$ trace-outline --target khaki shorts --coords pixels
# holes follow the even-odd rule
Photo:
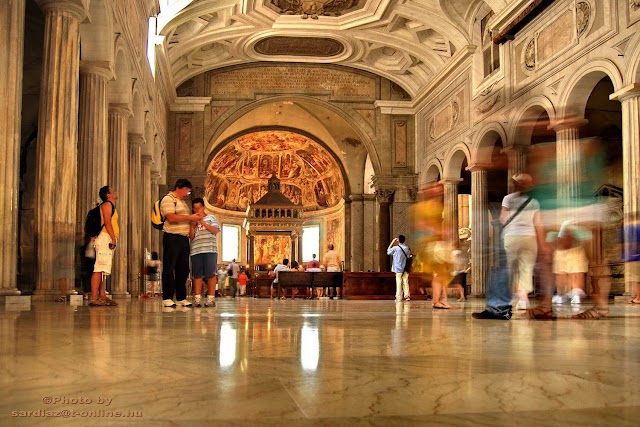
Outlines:
[[[94,242],[96,253],[96,259],[93,272],[100,272],[109,275],[111,274],[114,249],[110,249],[109,245],[111,242],[111,238],[107,233],[101,232],[95,240]]]
[[[588,260],[583,247],[580,246],[564,250],[555,250],[553,257],[553,273],[558,274],[587,273],[588,269]]]
[[[628,281],[635,282],[640,282],[640,261],[634,261],[632,262],[627,262],[625,266],[625,277],[626,275]]]

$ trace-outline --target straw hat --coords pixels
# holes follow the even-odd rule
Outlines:
[[[533,186],[533,179],[529,174],[525,173],[519,173],[521,174],[516,174],[512,176],[513,181],[521,187],[525,188],[529,188]]]

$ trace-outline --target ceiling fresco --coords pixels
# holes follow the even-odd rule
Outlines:
[[[301,134],[285,131],[261,131],[237,137],[215,155],[209,166],[205,186],[205,194],[208,202],[217,207],[230,210],[245,211],[249,204],[257,202],[267,191],[268,180],[274,173],[281,181],[281,192],[295,204],[303,206],[305,210],[315,210],[335,206],[344,195],[344,185],[340,168],[330,153],[318,143]]]

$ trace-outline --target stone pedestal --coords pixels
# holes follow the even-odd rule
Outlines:
[[[118,192],[119,198],[116,206],[118,210],[120,235],[118,241],[117,249],[114,255],[112,274],[109,278],[108,284],[111,294],[118,296],[128,295],[127,286],[128,260],[131,255],[128,250],[128,213],[129,173],[129,151],[127,137],[128,118],[132,115],[128,104],[110,104],[108,121],[109,125],[109,141],[108,172],[111,187]]]
[[[74,292],[75,272],[75,247],[77,199],[77,150],[78,104],[79,42],[79,27],[86,14],[81,4],[71,1],[58,1],[38,0],[45,16],[44,43],[37,144],[35,216],[36,232],[36,295],[47,297]]]
[[[640,174],[640,83],[635,83],[611,95],[610,98],[620,101],[622,105],[623,173],[625,226],[631,221],[640,219],[640,185],[638,181]],[[626,274],[625,276],[625,294],[631,295],[631,282]]]
[[[364,206],[364,198],[362,194],[350,195],[351,205],[351,271],[359,272],[364,271]]]
[[[18,208],[20,149],[23,59],[25,4],[24,0],[5,0],[0,7],[0,37],[3,41],[0,51],[0,104],[11,108],[3,108],[3,112],[0,116],[0,138],[3,146],[0,150],[1,178],[3,191],[0,191],[0,234],[2,238],[0,244],[0,295],[19,295],[21,291],[17,290],[18,234]]]
[[[490,251],[489,242],[489,214],[487,188],[487,171],[483,166],[475,165],[468,168],[471,172],[472,188],[471,194],[472,202],[471,228],[472,232],[471,249],[471,271],[472,281],[471,294],[478,296],[485,294],[490,271],[489,256]]]

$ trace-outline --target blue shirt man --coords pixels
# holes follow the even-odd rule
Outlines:
[[[394,272],[396,277],[396,290],[395,301],[400,303],[403,299],[403,293],[404,295],[404,301],[410,301],[408,278],[409,274],[405,269],[407,258],[411,256],[410,248],[405,243],[406,239],[404,235],[399,235],[398,237],[392,240],[387,250],[387,254],[392,256],[392,272]]]

